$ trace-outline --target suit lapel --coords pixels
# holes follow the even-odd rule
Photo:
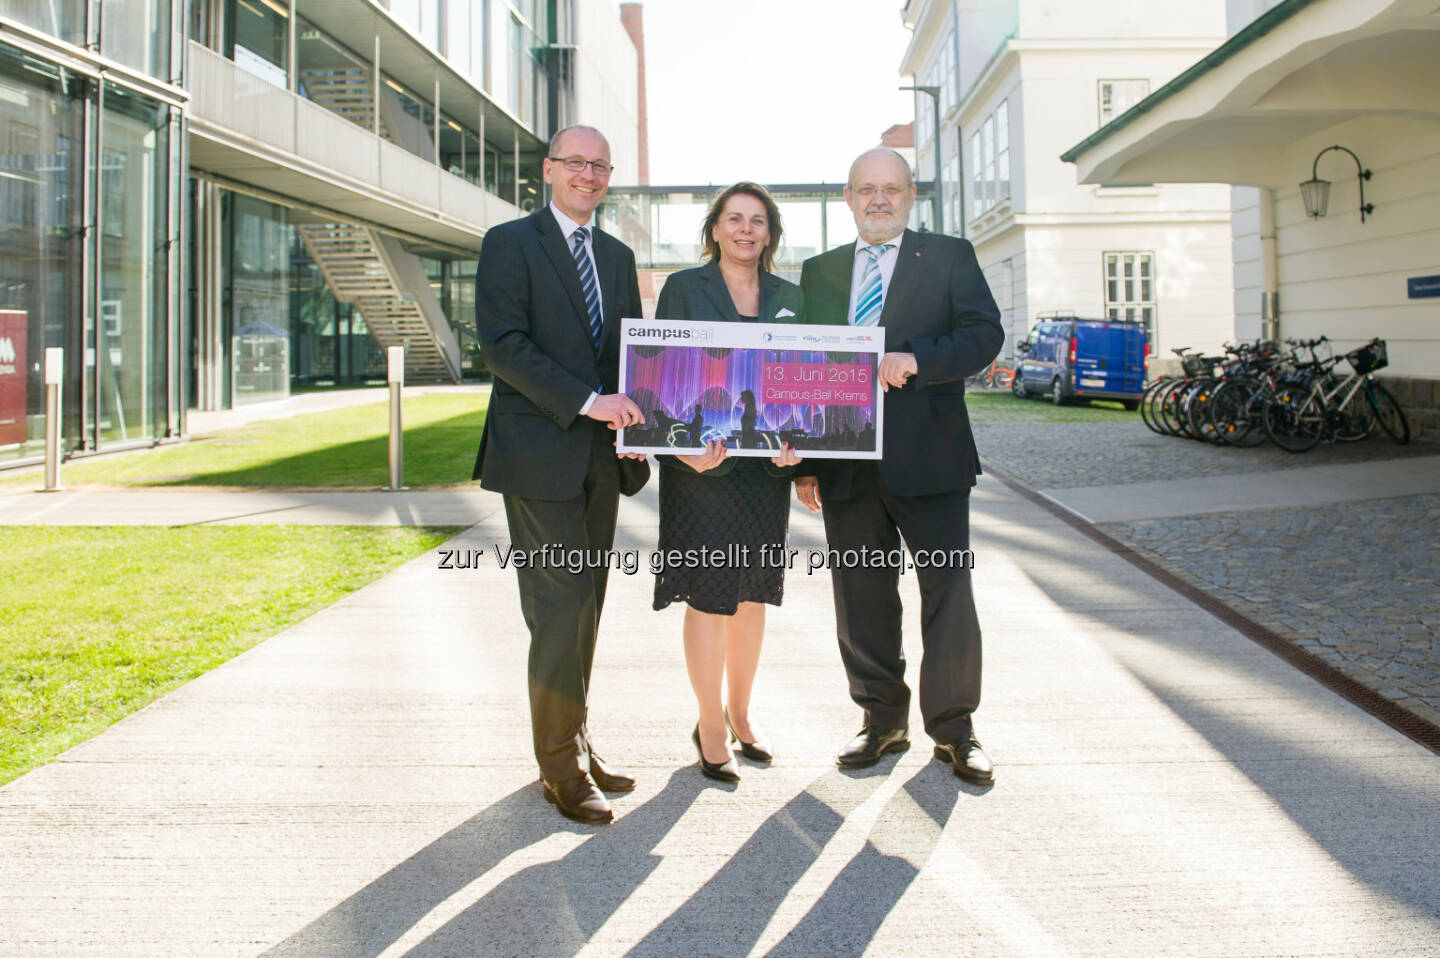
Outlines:
[[[887,288],[879,325],[889,327],[895,325],[904,315],[904,304],[915,284],[914,277],[920,274],[925,265],[926,244],[923,236],[906,229],[897,254],[897,261]]]
[[[596,226],[593,230],[593,243],[596,269],[602,300],[602,325],[607,331],[625,317],[621,316],[619,265],[619,259],[613,245],[614,240]]]
[[[779,307],[777,291],[779,280],[771,274],[763,271],[760,274],[760,297],[758,315],[758,322],[764,323],[777,322],[775,315]]]
[[[849,313],[852,290],[854,264],[856,253],[856,245],[852,242],[840,248],[841,255],[836,256],[832,281],[838,303],[839,324],[849,324]]]
[[[587,340],[590,336],[588,316],[575,262],[565,242],[558,223],[547,207],[535,215],[536,227],[541,237],[541,245],[555,270],[573,306],[576,320],[582,324]],[[597,252],[600,244],[596,243]]]
[[[727,321],[739,321],[738,311],[732,301],[717,263],[713,260],[703,267],[700,274],[702,285],[707,297],[720,315],[725,317]]]

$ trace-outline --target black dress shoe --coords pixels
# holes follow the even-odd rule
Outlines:
[[[582,775],[559,782],[552,782],[542,779],[545,800],[556,806],[560,813],[570,819],[587,824],[606,824],[613,821],[613,812],[606,798],[598,791],[588,775]]]
[[[854,769],[863,768],[875,765],[887,752],[905,752],[910,746],[907,730],[903,728],[884,728],[876,726],[864,726],[860,732],[837,756],[836,763],[841,768]]]
[[[590,777],[598,788],[606,792],[626,792],[634,790],[636,783],[635,778],[627,773],[610,765],[591,750],[590,755]]]
[[[993,765],[976,738],[972,736],[963,743],[937,744],[934,750],[935,756],[953,767],[954,772],[957,777],[971,784],[982,786],[992,785],[994,781]]]
[[[731,723],[727,711],[725,717],[727,727],[734,740],[740,747],[741,754],[750,760],[768,764],[773,762],[774,756],[768,746],[759,740],[747,743],[742,740]]]
[[[711,779],[730,784],[737,784],[741,781],[737,765],[733,757],[722,763],[711,763],[705,759],[699,736],[699,728],[697,724],[692,736],[699,758],[702,774]]]

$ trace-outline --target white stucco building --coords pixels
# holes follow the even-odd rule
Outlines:
[[[970,238],[1005,316],[1008,358],[1039,316],[1055,313],[1141,319],[1150,327],[1152,357],[1180,345],[1212,350],[1234,335],[1229,190],[1213,185],[1156,186],[1145,177],[1103,186],[1076,183],[1073,168],[1059,159],[1062,152],[1174,77],[1225,38],[1226,12],[1223,0],[1203,0],[1185,5],[1113,0],[1063,4],[1042,0],[909,0],[902,14],[914,37],[899,69],[918,85],[938,87],[944,232]],[[916,167],[921,180],[935,177],[935,115],[930,95],[916,94]],[[935,229],[931,210],[921,209],[921,223]]]
[[[1379,335],[1388,341],[1390,366],[1380,373],[1425,436],[1440,432],[1440,166],[1440,10],[1433,0],[1229,0],[1230,39],[1116,121],[1072,146],[1065,155],[1090,187],[1139,179],[1177,183],[1207,181],[1233,183],[1236,336],[1331,337],[1340,353]],[[1331,182],[1325,216],[1308,216],[1300,185],[1313,178]],[[1370,211],[1361,214],[1361,188]]]

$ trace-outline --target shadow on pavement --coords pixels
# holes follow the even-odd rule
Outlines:
[[[694,895],[656,927],[627,954],[633,958],[675,955],[679,947],[700,954],[747,955],[795,884],[801,879],[842,825],[846,817],[877,789],[884,776],[877,775],[857,781],[835,769],[826,773],[768,818],[716,873]]]
[[[848,862],[801,921],[768,955],[778,958],[809,958],[816,953],[817,942],[825,942],[825,954],[834,958],[863,954],[882,924],[928,862],[955,807],[961,789],[951,770],[928,762],[885,805],[862,850]]]
[[[265,956],[376,956],[390,949],[447,900],[510,856],[562,830],[587,837],[559,860],[538,862],[508,877],[407,951],[406,955],[514,955],[519,942],[529,955],[576,955],[651,876],[662,860],[654,851],[706,786],[692,767],[676,770],[660,793],[601,830],[573,824],[539,808],[534,785],[517,790],[439,838],[267,952]],[[858,777],[832,769],[770,816],[700,889],[628,952],[631,957],[673,955],[679,950],[701,954],[744,954],[751,951],[788,895],[816,861],[850,815],[883,784],[884,773]],[[831,955],[860,954],[928,861],[961,792],[949,771],[931,763],[914,775],[885,805],[861,852],[848,862],[795,929],[770,954],[809,955],[816,941],[832,942]]]
[[[1368,886],[1427,915],[1440,916],[1434,876],[1440,873],[1440,834],[1433,826],[1440,817],[1440,798],[1433,781],[1416,782],[1413,771],[1406,779],[1381,757],[1357,751],[1352,728],[1329,744],[1293,740],[1244,717],[1256,696],[1211,701],[1195,694],[1193,682],[1204,682],[1203,670],[1156,667],[1139,644],[1101,640],[1106,652],[1239,771],[1264,792],[1340,866]],[[1135,613],[1155,610],[1155,591],[1166,588],[1155,582],[1147,591],[1125,584],[1138,574],[1126,564],[1123,576],[1106,578],[1096,565],[1056,561],[1056,556],[1075,556],[1078,535],[1065,527],[1036,524],[1019,533],[984,528],[980,549],[1002,547],[1032,582],[1067,613],[1123,632],[1128,639],[1183,653],[1197,662],[1208,661],[1219,673],[1246,674],[1257,683],[1257,695],[1298,696],[1320,695],[1321,702],[1309,702],[1316,716],[1347,720],[1350,706],[1308,678],[1238,635],[1217,641],[1214,630],[1203,637],[1163,627],[1164,612],[1153,615],[1153,626]],[[1278,682],[1254,670],[1257,653],[1294,678]],[[1375,723],[1378,741],[1394,735],[1397,750],[1422,749]],[[1097,596],[1114,597],[1104,608],[1096,608]],[[1080,552],[1101,548],[1085,540]],[[1176,594],[1176,607],[1187,602]]]
[[[650,852],[700,793],[701,783],[687,770],[677,771],[663,791],[604,830],[568,822],[540,800],[538,783],[518,789],[428,845],[284,941],[265,952],[266,957],[377,956],[395,943],[445,901],[508,857],[562,830],[592,836],[562,860],[532,866],[500,884],[416,948],[425,954],[513,955],[520,941],[534,954],[574,954],[648,876],[660,860]]]

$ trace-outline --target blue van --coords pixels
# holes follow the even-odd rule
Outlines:
[[[1022,356],[1011,385],[1014,395],[1021,398],[1036,394],[1048,394],[1057,406],[1073,399],[1104,399],[1121,401],[1126,409],[1135,409],[1144,390],[1148,364],[1149,346],[1144,325],[1138,322],[1081,319],[1073,316],[1041,320],[1032,330],[1029,337],[1017,346]]]

